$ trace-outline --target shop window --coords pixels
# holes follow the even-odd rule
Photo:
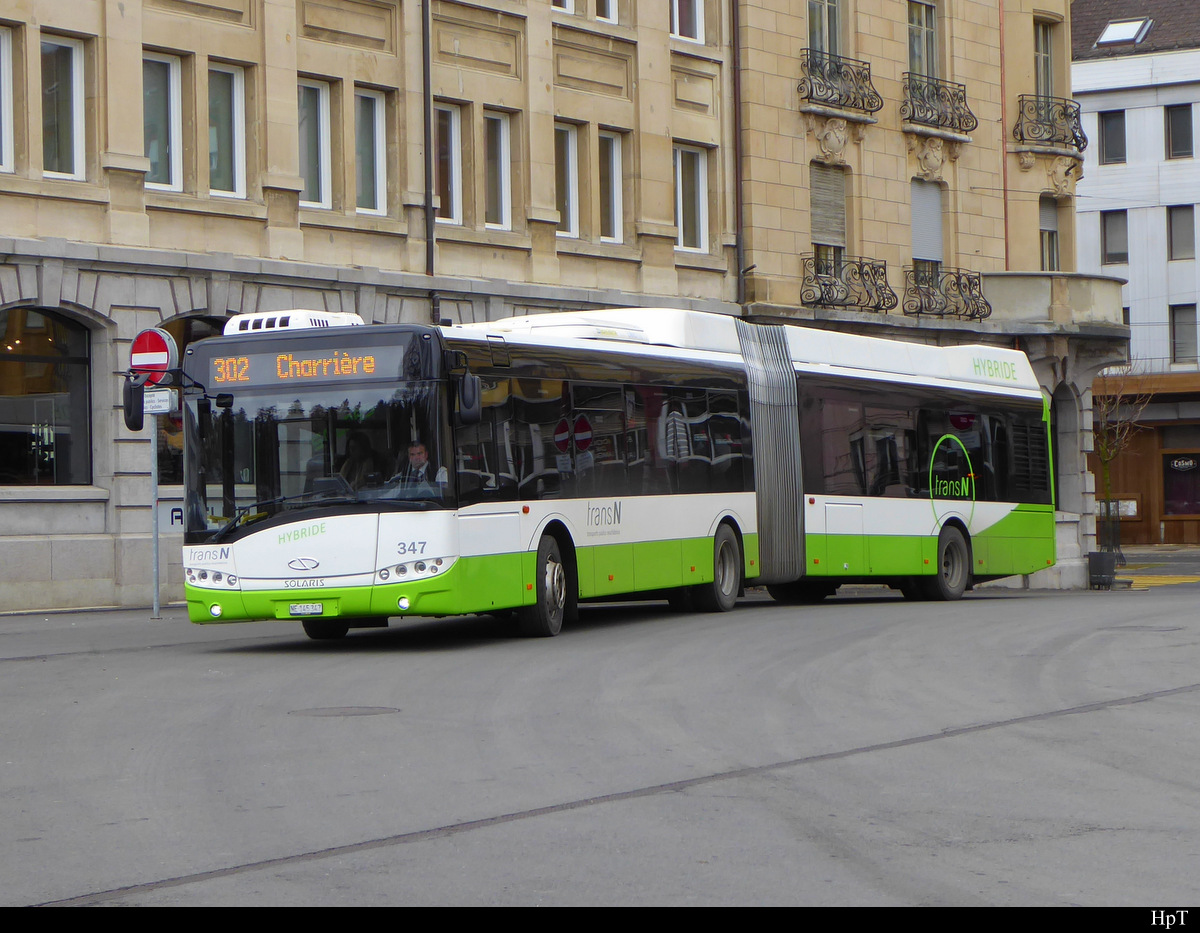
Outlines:
[[[27,308],[0,309],[0,485],[85,485],[91,482],[90,388],[89,333],[83,326],[46,311]]]

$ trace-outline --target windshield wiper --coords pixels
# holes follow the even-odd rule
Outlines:
[[[331,504],[359,501],[352,494],[350,487],[347,483],[345,490],[329,490],[311,491],[295,495],[283,496],[262,500],[235,508],[235,515],[215,532],[210,540],[214,542],[219,541],[240,524],[246,518],[257,510],[284,503],[309,499]]]

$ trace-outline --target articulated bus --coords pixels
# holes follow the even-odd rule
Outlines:
[[[385,626],[391,616],[513,615],[528,635],[554,636],[585,600],[665,597],[676,609],[729,610],[748,584],[790,603],[819,601],[845,583],[885,583],[913,599],[958,599],[973,583],[1042,569],[1054,562],[1054,518],[1048,406],[1023,353],[984,346],[941,348],[668,308],[553,313],[468,325],[365,324],[356,316],[301,311],[246,314],[230,318],[223,335],[192,343],[183,354],[186,526],[183,564],[189,618],[198,623],[271,619],[299,621],[312,638],[339,638],[352,627]]]

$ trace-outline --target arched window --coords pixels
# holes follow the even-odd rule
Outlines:
[[[30,308],[0,309],[0,485],[83,485],[91,483],[90,384],[89,334],[85,327],[46,310]]]

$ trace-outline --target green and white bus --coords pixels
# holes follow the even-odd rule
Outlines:
[[[956,599],[976,581],[1034,572],[1053,563],[1055,528],[1047,404],[1023,353],[983,346],[939,348],[671,308],[548,313],[467,326],[365,325],[355,316],[301,311],[245,314],[230,319],[223,336],[192,343],[183,354],[186,532],[183,561],[189,617],[199,623],[270,619],[301,621],[312,638],[340,638],[350,627],[385,626],[390,616],[516,615],[527,635],[556,635],[583,600],[660,596],[679,609],[728,610],[746,585],[763,585],[781,602],[816,602],[848,582],[887,583],[911,598]]]

